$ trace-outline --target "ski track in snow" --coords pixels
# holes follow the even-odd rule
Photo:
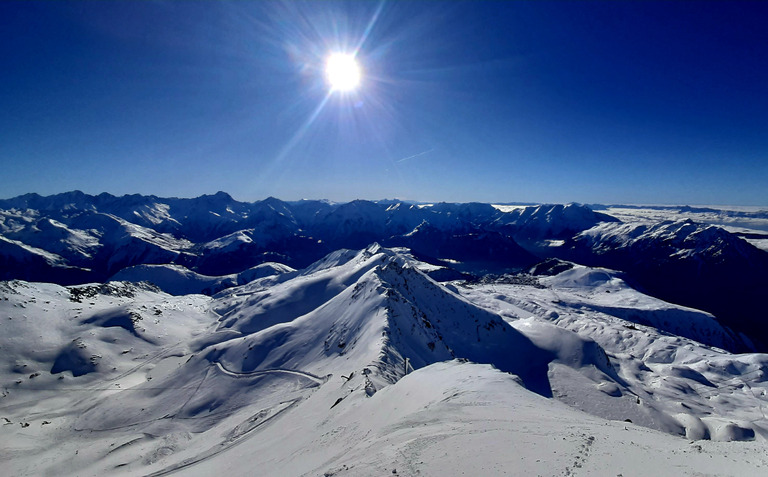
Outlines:
[[[295,370],[274,368],[248,372],[235,372],[226,369],[223,364],[219,362],[215,362],[216,367],[224,374],[231,377],[238,378],[262,376],[272,374],[284,374],[293,375],[309,379],[317,384],[322,384],[327,382],[328,378],[323,378],[306,372]]]

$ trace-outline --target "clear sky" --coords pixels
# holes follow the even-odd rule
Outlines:
[[[430,201],[641,203],[768,205],[768,2],[421,2],[81,2],[5,2],[0,2],[0,198],[34,191],[45,195],[76,189],[89,193],[136,193],[188,197],[225,190],[239,200],[321,198],[336,200],[395,198]],[[324,70],[328,54],[339,52],[355,53],[363,72],[360,87],[350,92],[329,91]]]

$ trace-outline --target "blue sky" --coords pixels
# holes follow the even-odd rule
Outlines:
[[[638,203],[768,205],[768,2],[351,2],[0,2],[0,197],[32,192],[48,194],[77,189],[90,193],[136,193],[189,197],[225,190],[239,200],[321,198],[336,200],[395,198],[430,201]],[[364,72],[361,86],[352,93],[330,93],[323,74],[325,58],[334,51],[355,52]]]

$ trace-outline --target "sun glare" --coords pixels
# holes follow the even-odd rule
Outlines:
[[[355,89],[359,86],[361,78],[361,70],[354,56],[349,54],[335,53],[327,58],[325,73],[330,86],[333,91],[351,91]]]

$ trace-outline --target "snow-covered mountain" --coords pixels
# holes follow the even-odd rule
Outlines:
[[[587,207],[576,204],[570,204],[564,205],[556,204],[514,209],[496,219],[496,224],[501,230],[505,230],[517,240],[532,246],[539,241],[567,239],[580,232],[584,231],[602,223],[619,222],[615,217],[595,211]]]
[[[739,337],[707,313],[666,302],[634,290],[617,271],[552,261],[535,269],[539,275],[510,275],[437,283],[425,273],[436,266],[419,261],[410,251],[373,245],[360,250],[338,250],[300,271],[271,264],[249,271],[248,280],[213,295],[169,295],[146,283],[115,282],[72,286],[18,281],[0,282],[0,412],[5,424],[0,428],[5,470],[12,475],[77,474],[207,475],[218,473],[276,475],[453,475],[465,472],[572,475],[576,470],[623,473],[760,473],[764,461],[768,422],[762,410],[768,398],[765,377],[768,355],[724,351],[744,346]],[[187,287],[182,293],[216,282],[177,266],[140,265],[119,272]]]
[[[577,205],[497,206],[486,204],[416,204],[394,201],[356,201],[340,204],[323,201],[286,202],[271,198],[251,203],[238,202],[224,192],[188,199],[135,195],[118,197],[107,194],[92,196],[77,191],[45,197],[33,193],[0,201],[0,278],[50,282],[66,285],[105,281],[128,268],[119,278],[135,280],[143,276],[161,281],[165,290],[213,292],[242,283],[234,276],[263,263],[278,263],[300,270],[337,249],[359,249],[375,242],[388,246],[410,248],[419,259],[435,266],[430,276],[452,279],[468,274],[477,276],[521,271],[546,258],[556,257],[592,266],[601,266],[625,272],[628,281],[659,298],[712,312],[734,330],[747,334],[759,349],[768,350],[768,334],[763,326],[762,295],[768,284],[768,253],[749,244],[744,234],[689,220],[665,220],[682,214],[713,221],[712,210],[687,208],[647,210]],[[762,214],[732,211],[719,213],[722,220],[757,221],[755,227],[762,227]],[[163,270],[164,276],[205,285],[174,287],[156,271]],[[632,213],[646,213],[642,221],[633,220]]]
[[[224,192],[192,199],[162,198],[136,195],[117,197],[106,194],[90,196],[77,191],[48,197],[31,194],[0,201],[0,236],[57,255],[56,262],[60,266],[78,267],[90,270],[89,280],[102,281],[123,268],[141,264],[178,264],[202,274],[221,275],[237,273],[263,262],[275,261],[298,267],[306,266],[332,251],[341,248],[359,249],[375,242],[394,244],[414,240],[413,230],[425,225],[458,237],[473,234],[496,234],[503,243],[495,249],[518,248],[513,239],[491,224],[505,213],[487,204],[439,204],[420,206],[405,203],[358,201],[342,204],[315,201],[285,202],[272,198],[252,203],[240,203]],[[3,279],[21,278],[43,280],[47,270],[22,276],[20,268],[9,265],[4,270]],[[497,262],[516,267],[527,266],[531,259],[509,261],[500,256]],[[462,260],[462,253],[452,253],[439,258]],[[485,247],[475,247],[474,255],[482,254]],[[74,280],[54,280],[61,283],[78,283]],[[19,255],[8,252],[3,257]]]

